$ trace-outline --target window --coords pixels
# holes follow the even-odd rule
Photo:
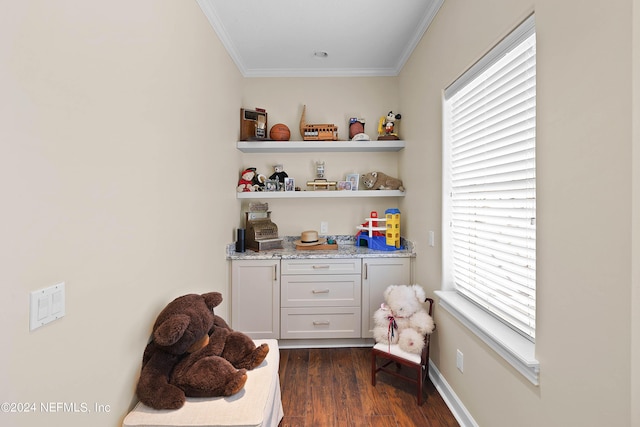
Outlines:
[[[443,290],[452,290],[506,325],[531,342],[535,342],[536,280],[536,175],[535,156],[536,134],[536,48],[535,25],[533,15],[515,30],[444,91],[443,107]]]

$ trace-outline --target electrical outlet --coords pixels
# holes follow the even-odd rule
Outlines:
[[[463,372],[463,353],[458,349],[457,348],[456,361],[456,365],[459,371],[462,372]]]
[[[320,234],[324,235],[328,234],[328,222],[324,221],[322,221],[320,227]]]

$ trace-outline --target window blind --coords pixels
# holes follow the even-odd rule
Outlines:
[[[444,256],[446,273],[456,290],[531,340],[535,340],[536,270],[536,175],[535,154],[536,132],[536,43],[532,17],[509,36],[445,91],[444,108],[444,178],[445,230],[447,242]]]

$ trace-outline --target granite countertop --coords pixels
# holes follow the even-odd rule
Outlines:
[[[401,249],[388,251],[382,250],[374,250],[366,247],[356,246],[356,241],[355,236],[343,235],[335,236],[320,236],[335,240],[338,245],[338,250],[297,250],[294,243],[300,236],[288,236],[282,237],[283,241],[283,248],[260,251],[259,252],[249,249],[242,253],[235,252],[235,243],[227,245],[227,260],[234,260],[286,259],[311,259],[334,258],[381,258],[414,257],[416,256],[413,243],[401,237]]]

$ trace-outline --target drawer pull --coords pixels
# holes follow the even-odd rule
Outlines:
[[[316,289],[312,290],[312,293],[315,294],[329,293],[330,291],[329,289],[315,290]]]
[[[315,269],[329,269],[330,267],[330,265],[313,265],[312,268]]]
[[[330,322],[328,321],[313,321],[313,325],[316,326],[326,326],[330,325]]]

